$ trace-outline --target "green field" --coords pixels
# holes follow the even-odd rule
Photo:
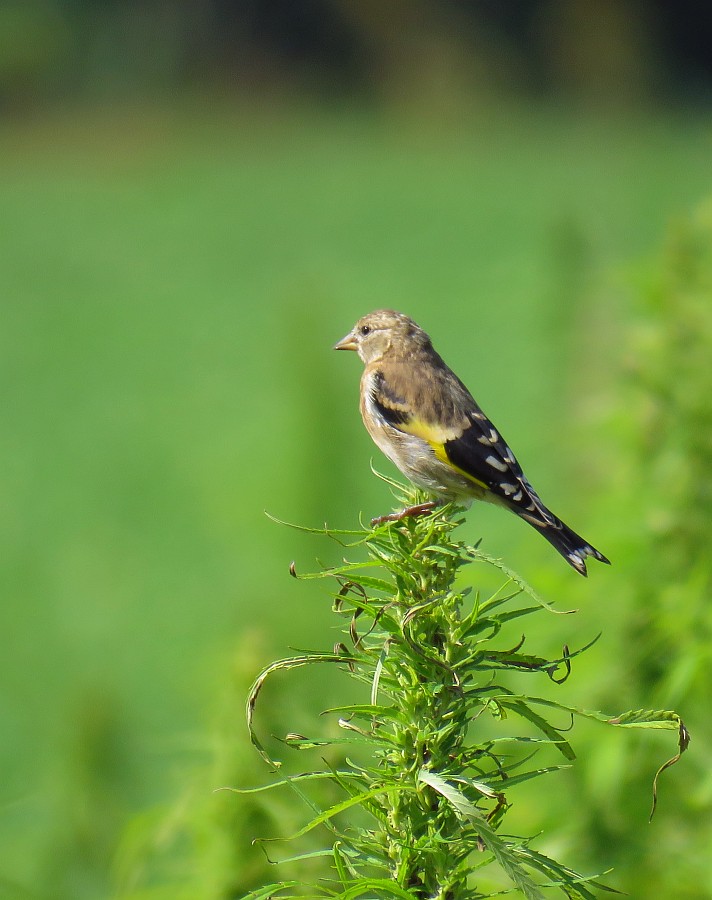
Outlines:
[[[668,231],[712,193],[712,123],[690,116],[597,118],[548,110],[484,112],[456,125],[312,111],[267,114],[221,105],[215,108],[74,113],[15,125],[0,131],[3,428],[0,437],[2,629],[0,896],[77,900],[124,895],[164,876],[133,871],[132,834],[149,835],[185,797],[192,777],[211,790],[216,709],[223,702],[242,742],[242,693],[259,667],[291,646],[331,646],[335,638],[325,588],[289,580],[289,561],[305,569],[340,558],[338,548],[272,523],[263,511],[289,521],[345,527],[390,508],[391,494],[370,472],[369,462],[392,474],[362,428],[357,409],[358,359],[330,349],[362,313],[388,305],[418,320],[505,435],[546,502],[612,559],[611,570],[594,565],[585,583],[530,528],[492,508],[472,509],[465,530],[556,602],[581,608],[578,617],[559,617],[536,641],[583,643],[603,629],[603,637],[566,687],[567,701],[588,707],[621,697],[620,708],[686,700],[684,691],[670,687],[663,655],[647,681],[626,671],[627,642],[646,634],[646,599],[637,588],[644,565],[637,515],[667,514],[665,483],[640,477],[654,497],[631,497],[631,473],[647,459],[631,435],[646,396],[630,387],[642,298]],[[524,794],[520,814],[530,833],[551,826],[573,864],[616,868],[610,882],[636,894],[637,883],[675,885],[675,898],[712,898],[712,868],[682,835],[709,828],[710,775],[691,798],[682,764],[665,775],[655,824],[647,826],[651,774],[671,749],[669,735],[653,743],[583,731],[577,775],[560,781],[554,807]],[[318,712],[336,688],[317,684],[286,702]],[[688,721],[701,768],[708,721]],[[692,629],[698,595],[682,590],[679,600]],[[708,563],[698,560],[700,584],[709,582]],[[213,886],[197,897],[232,897]],[[225,702],[236,664],[239,686]],[[704,646],[689,665],[705,668]]]

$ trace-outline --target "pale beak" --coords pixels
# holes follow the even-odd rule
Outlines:
[[[346,350],[357,351],[358,345],[352,330],[347,335],[334,345],[333,349],[338,350]]]

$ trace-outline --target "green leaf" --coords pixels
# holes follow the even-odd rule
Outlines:
[[[260,673],[250,689],[246,704],[246,718],[251,741],[264,760],[272,767],[276,769],[281,767],[282,763],[271,758],[257,736],[253,726],[254,711],[259,694],[267,678],[272,674],[283,669],[291,669],[312,664],[325,662],[342,664],[350,658],[340,654],[325,654],[311,654],[283,659],[269,665]]]
[[[363,539],[348,546],[356,546],[361,543],[368,537],[370,532],[365,529],[348,530],[342,529],[332,529],[325,525],[321,528],[304,526],[282,520],[265,510],[264,513],[268,519],[277,524],[305,533],[321,535],[328,537],[343,536],[355,536]]]
[[[679,731],[684,726],[678,713],[668,710],[649,710],[639,709],[628,711],[614,718],[604,717],[608,724],[625,727],[675,730]],[[689,743],[689,733],[686,741]],[[686,745],[682,749],[686,749]]]
[[[367,704],[354,704],[345,706],[328,708],[321,714],[338,714],[358,717],[367,719],[381,719],[387,721],[404,722],[403,712],[394,706],[386,706]]]
[[[359,878],[357,882],[347,889],[337,895],[342,900],[352,900],[365,894],[375,894],[379,896],[385,895],[394,897],[400,900],[420,900],[421,895],[418,893],[412,893],[404,889],[394,881],[389,879],[363,878]]]
[[[572,747],[562,736],[560,732],[545,719],[531,709],[527,704],[533,698],[514,699],[510,697],[497,698],[500,705],[513,711],[530,722],[551,740],[564,757],[573,761],[577,757]]]
[[[367,791],[360,792],[356,795],[330,807],[323,811],[290,837],[272,840],[294,840],[308,833],[319,825],[326,823],[335,816],[355,806],[362,805],[366,801],[392,791],[413,791],[412,785],[402,784],[380,785]]]
[[[271,884],[250,892],[244,896],[243,900],[268,900],[288,889],[300,886],[302,882],[296,881],[285,881]]]
[[[228,792],[243,795],[259,793],[267,791],[286,785],[292,785],[296,782],[307,781],[334,780],[334,773],[330,771],[320,771],[316,772],[304,773],[277,780],[264,785],[251,788],[238,788],[231,786],[225,786],[214,789],[214,793],[223,792]],[[339,770],[338,775],[343,778],[352,778],[357,779],[361,777],[360,773],[350,770]]]
[[[418,774],[419,779],[442,795],[453,807],[461,817],[470,820],[484,843],[513,882],[528,900],[544,900],[544,895],[528,875],[516,856],[511,846],[497,834],[474,804],[455,787],[438,774],[426,769],[421,769]]]
[[[525,580],[507,566],[499,559],[492,557],[476,548],[472,547],[467,547],[468,553],[473,560],[485,562],[503,572],[511,582],[515,584],[526,594],[540,606],[550,612],[557,614],[572,614],[577,610],[557,610],[549,603],[543,600]]]
[[[507,775],[494,783],[501,785],[501,789],[508,789],[519,784],[533,779],[543,775],[572,768],[572,766],[565,764],[543,767],[525,772],[512,775]]]
[[[566,866],[555,861],[523,844],[514,851],[523,858],[533,868],[551,879],[550,884],[564,888],[569,897],[578,898],[582,900],[595,900],[595,895],[584,886],[590,884],[607,893],[621,894],[623,893],[598,881],[599,875],[593,876],[582,876]]]
[[[345,888],[349,880],[349,873],[347,870],[346,863],[341,852],[341,847],[342,845],[340,841],[336,841],[333,846],[333,853],[335,865],[340,881]]]

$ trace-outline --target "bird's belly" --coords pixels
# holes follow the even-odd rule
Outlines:
[[[419,487],[438,496],[471,500],[482,497],[484,490],[438,458],[433,449],[427,442],[418,437],[389,428],[371,434],[379,448],[398,468],[407,478]]]

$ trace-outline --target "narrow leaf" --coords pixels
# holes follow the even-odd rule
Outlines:
[[[267,764],[276,769],[282,766],[281,762],[271,758],[257,736],[253,726],[254,710],[260,692],[267,678],[275,672],[284,669],[290,669],[321,662],[343,663],[349,658],[339,654],[311,654],[295,657],[282,659],[268,666],[260,673],[250,689],[246,705],[246,718],[251,741]]]
[[[531,879],[517,858],[510,845],[497,834],[474,804],[454,786],[437,774],[426,769],[421,769],[418,778],[442,795],[453,807],[461,817],[470,820],[487,847],[510,878],[528,900],[544,900],[544,896],[537,885]]]

